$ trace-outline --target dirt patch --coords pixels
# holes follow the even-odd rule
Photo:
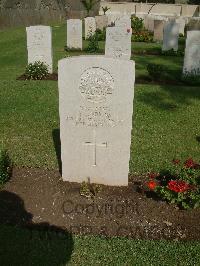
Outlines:
[[[43,80],[50,80],[57,81],[58,79],[58,74],[56,73],[51,73],[53,74],[49,74],[45,77],[41,79]],[[30,78],[29,78],[24,74],[16,78],[16,80],[24,80],[22,81],[26,80],[30,80]]]
[[[89,199],[80,195],[80,184],[67,182],[63,182],[58,171],[40,170],[42,169],[15,168],[13,172],[13,176],[10,182],[8,182],[0,192],[0,223],[5,223],[19,225],[46,223],[65,229],[76,234],[85,234],[113,236],[124,236],[139,239],[161,239],[184,240],[200,240],[200,227],[199,223],[200,217],[200,210],[181,210],[175,207],[157,199],[153,199],[144,193],[142,186],[144,179],[143,177],[130,177],[129,187],[114,187],[102,186],[102,189],[94,199]]]

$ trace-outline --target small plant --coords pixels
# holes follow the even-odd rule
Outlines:
[[[106,5],[105,7],[102,7],[102,9],[105,16],[106,12],[111,8],[108,8]]]
[[[46,77],[49,73],[48,74],[48,69],[47,64],[46,66],[43,62],[37,61],[36,62],[28,64],[28,66],[26,68],[25,75],[27,79],[38,80],[40,80]]]
[[[134,33],[137,32],[139,32],[143,30],[144,28],[143,19],[141,18],[135,17],[131,17],[131,26]]]
[[[159,64],[148,64],[147,66],[147,70],[150,76],[153,80],[157,80],[161,78],[162,77],[164,72],[165,72],[165,70],[163,66]]]
[[[200,83],[200,68],[198,69],[194,69],[191,71],[184,70],[184,73],[181,79],[183,82],[189,85],[199,85]]]
[[[166,171],[160,174],[151,173],[147,176],[149,176],[150,180],[147,184],[148,188],[153,191],[161,198],[168,201],[169,203],[173,203],[185,209],[192,208],[196,208],[200,207],[200,165],[191,158],[188,158],[183,164],[177,159],[172,161],[172,166]]]
[[[184,52],[180,50],[176,51],[173,49],[171,49],[167,51],[162,51],[162,55],[167,56],[184,56]]]
[[[0,185],[1,185],[8,181],[11,175],[12,168],[12,164],[7,151],[3,149],[0,149]]]
[[[105,41],[106,39],[106,29],[104,26],[103,30],[99,29],[96,30],[96,32],[98,36],[98,41]]]
[[[90,184],[90,180],[86,181],[88,182],[83,181],[85,182],[82,182],[80,190],[80,195],[85,197],[88,198],[94,198],[101,190],[101,186],[96,184]]]
[[[88,39],[88,45],[86,49],[87,52],[91,53],[95,53],[99,51],[98,35],[98,34],[96,31],[93,35],[92,33]]]

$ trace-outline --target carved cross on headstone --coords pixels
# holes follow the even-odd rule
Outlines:
[[[83,145],[88,146],[92,146],[93,148],[93,165],[91,166],[97,166],[97,147],[106,148],[107,148],[107,142],[99,143],[96,142],[96,132],[94,129],[93,134],[93,140],[94,138],[93,142],[87,142],[83,143]]]

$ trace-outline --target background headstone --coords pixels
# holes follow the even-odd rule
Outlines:
[[[88,39],[90,36],[95,34],[96,28],[96,22],[94,17],[87,17],[84,19],[85,23],[85,39]]]
[[[178,24],[173,20],[170,21],[165,23],[164,28],[163,43],[162,50],[165,51],[173,49],[175,51],[179,50],[178,49],[178,45],[179,29],[179,24]]]
[[[179,34],[182,34],[184,37],[185,27],[185,23],[186,25],[185,20],[186,19],[184,19],[180,17],[181,18],[176,19],[176,23],[180,24],[179,25]]]
[[[80,49],[82,50],[82,20],[76,19],[69,19],[71,20],[67,20],[67,47],[71,49],[71,48]]]
[[[186,44],[184,61],[183,72],[185,74],[193,72],[193,73],[198,72],[196,73],[200,74],[200,31],[188,31],[187,34]]]
[[[95,16],[96,24],[96,28],[102,30],[103,30],[103,28],[107,27],[108,23],[108,17],[105,15],[101,15],[103,16]]]
[[[133,103],[135,72],[135,62],[126,60],[119,60],[111,58],[106,58],[102,56],[82,56],[78,57],[69,58],[59,61],[58,70],[59,100],[60,124],[61,142],[62,176],[65,181],[80,182],[87,181],[89,177],[91,183],[95,183],[120,186],[128,185],[128,179],[130,152],[132,121]]]
[[[126,27],[127,29],[131,29],[131,20],[129,16],[124,16],[115,21],[115,26],[120,27]]]
[[[163,39],[163,32],[165,21],[159,20],[154,20],[154,40],[157,41],[162,41]]]
[[[51,27],[47,26],[43,26],[41,25],[39,26],[31,26],[26,28],[27,36],[27,41],[28,59],[28,63],[33,63],[37,61],[39,61],[45,63],[48,67],[49,74],[53,72],[52,50],[52,36]]]
[[[106,38],[105,51],[105,55],[106,57],[110,57],[122,59],[128,59],[128,61],[131,57],[131,42],[132,30],[125,27],[108,27],[106,30]]]

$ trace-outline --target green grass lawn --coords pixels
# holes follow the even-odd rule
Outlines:
[[[15,164],[19,165],[35,167],[56,168],[58,167],[52,135],[52,131],[59,128],[58,103],[58,93],[57,82],[53,81],[16,81],[16,77],[23,74],[27,61],[25,28],[19,28],[14,30],[0,31],[0,98],[1,102],[0,119],[0,142],[4,144],[9,150]],[[200,135],[200,125],[198,116],[200,105],[200,89],[193,87],[184,87],[167,85],[163,86],[155,85],[135,85],[135,92],[133,126],[130,167],[130,173],[142,173],[152,170],[160,170],[170,161],[175,157],[183,159],[187,157],[193,157],[199,160],[200,150],[200,144],[197,140]],[[159,63],[165,65],[175,71],[181,71],[183,61],[182,57],[134,55],[133,51],[133,58],[136,62],[136,76],[141,75],[147,75],[146,66],[149,63]],[[65,56],[64,47],[66,41],[65,30],[65,24],[58,27],[53,26],[53,38],[54,70],[57,71],[57,61]],[[147,47],[154,49],[156,44],[133,43],[133,47],[137,45],[137,49]],[[101,50],[104,46],[104,42],[100,42]],[[70,53],[77,56],[80,52]],[[84,48],[88,44],[84,41]]]
[[[0,142],[8,149],[15,164],[19,166],[25,166],[47,168],[58,168],[52,133],[59,128],[58,103],[58,94],[57,81],[16,81],[16,77],[23,73],[27,62],[25,28],[18,28],[0,32]],[[186,159],[188,157],[192,157],[197,160],[200,158],[200,125],[199,121],[200,99],[200,88],[165,85],[135,85],[135,91],[133,125],[130,165],[130,174],[143,173],[151,170],[158,171],[166,167],[169,162],[174,158]],[[75,265],[200,265],[200,243],[182,243],[158,241],[139,241],[120,238],[109,239],[97,237],[74,237],[73,242],[73,251],[70,264]],[[27,230],[0,226],[0,265],[65,265],[70,258],[66,251],[68,242],[56,238],[54,242],[43,240],[29,241]],[[147,63],[159,63],[169,67],[175,72],[182,70],[183,57],[133,55],[133,58],[136,62],[136,76],[147,75],[146,67]],[[57,61],[67,55],[63,49],[66,42],[65,25],[53,28],[54,70],[57,71]],[[147,44],[133,43],[133,49],[159,49],[160,44]],[[105,47],[102,41],[100,44],[101,50]],[[74,52],[73,55],[79,55],[81,52]],[[87,42],[83,42],[86,48]]]
[[[177,265],[186,266],[200,265],[200,242],[179,242],[157,241],[146,241],[134,240],[123,238],[116,238],[94,237],[89,236],[83,237],[78,236],[74,237],[69,236],[59,235],[53,232],[49,233],[41,232],[37,230],[32,231],[9,226],[0,226],[0,265],[25,266],[29,265],[36,266],[53,266],[76,265],[84,266],[103,265],[114,265],[112,266],[131,265],[141,266],[145,265],[150,266],[156,266],[160,265],[165,266]]]

